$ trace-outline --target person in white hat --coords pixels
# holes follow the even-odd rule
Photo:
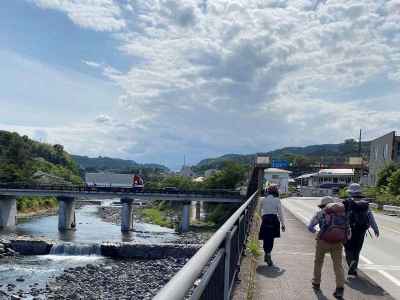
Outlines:
[[[369,203],[362,194],[362,189],[360,185],[356,183],[351,183],[347,190],[350,197],[342,202],[345,206],[347,215],[349,216],[349,221],[351,229],[352,235],[349,241],[345,245],[346,261],[349,267],[348,275],[357,276],[357,272],[359,257],[363,246],[364,240],[367,230],[371,227],[373,230],[376,237],[379,237],[379,229],[374,217],[374,216],[369,207]]]
[[[313,289],[320,292],[320,287],[323,263],[324,263],[324,258],[326,253],[330,253],[332,259],[334,271],[336,279],[336,289],[333,295],[339,299],[343,299],[345,279],[342,261],[343,243],[342,241],[328,242],[321,237],[321,231],[316,238],[316,245],[314,265],[314,270],[312,283]],[[322,209],[317,212],[311,220],[308,227],[309,231],[314,233],[317,232],[315,228],[318,224],[320,228],[323,228],[325,223],[326,215],[325,209],[326,207],[335,203],[342,206],[343,214],[345,219],[345,210],[342,204],[337,202],[335,198],[327,196],[322,198],[320,204],[317,206]]]

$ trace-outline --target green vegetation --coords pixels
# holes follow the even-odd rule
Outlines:
[[[34,175],[37,171],[41,171],[59,177],[68,182],[77,184],[81,182],[78,167],[67,152],[65,152],[62,145],[51,145],[37,142],[30,139],[26,136],[21,136],[18,134],[5,131],[0,131],[0,182],[34,182]]]
[[[255,258],[260,256],[261,254],[260,246],[259,243],[258,239],[254,238],[250,238],[247,244],[247,251]]]
[[[30,212],[34,212],[45,209],[52,209],[57,207],[58,205],[58,201],[53,197],[47,197],[43,198],[37,197],[22,197],[17,199],[17,208],[19,212],[25,213]]]
[[[376,199],[376,203],[383,205],[400,205],[400,165],[394,164],[390,164],[380,171],[378,175],[377,187],[370,187],[364,190],[364,194],[368,197]]]
[[[153,223],[160,226],[168,227],[173,228],[174,225],[172,220],[167,215],[164,210],[160,210],[162,209],[155,207],[157,208],[146,208],[141,211],[145,221]]]

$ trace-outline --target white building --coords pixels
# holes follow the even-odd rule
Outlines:
[[[353,169],[321,169],[319,172],[310,174],[305,174],[296,178],[296,181],[302,186],[317,187],[326,188],[339,187],[343,187],[348,185],[355,180],[355,173]]]
[[[279,185],[279,189],[280,193],[288,193],[289,189],[289,175],[291,172],[286,170],[274,168],[269,168],[265,170],[264,175],[266,185],[273,184]]]

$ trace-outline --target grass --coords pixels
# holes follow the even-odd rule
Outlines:
[[[173,228],[174,226],[172,220],[168,217],[166,215],[163,211],[157,208],[146,208],[142,210],[143,218],[144,216],[145,221],[147,221],[160,226]]]
[[[47,209],[53,209],[57,207],[58,206],[58,202],[56,198],[52,197],[22,197],[17,199],[17,206],[18,212],[25,213],[27,213],[39,211]]]
[[[247,249],[248,253],[249,253],[255,258],[259,257],[261,254],[261,252],[258,239],[254,238],[251,239],[250,238],[247,244]]]

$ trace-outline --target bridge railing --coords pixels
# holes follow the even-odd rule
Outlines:
[[[0,183],[0,189],[22,189],[37,190],[60,191],[83,192],[106,192],[141,194],[154,194],[193,195],[200,194],[204,196],[211,196],[209,197],[221,196],[235,198],[241,198],[240,192],[232,190],[224,189],[179,190],[157,189],[139,189],[134,187],[130,188],[128,187],[106,186],[99,185],[95,186],[81,185],[49,185],[26,183]]]
[[[255,192],[221,227],[207,242],[184,266],[167,284],[155,297],[154,300],[181,300],[187,297],[191,300],[203,299],[206,300],[228,300],[230,298],[235,280],[239,271],[241,257],[245,249],[255,208],[256,208],[257,192]]]

